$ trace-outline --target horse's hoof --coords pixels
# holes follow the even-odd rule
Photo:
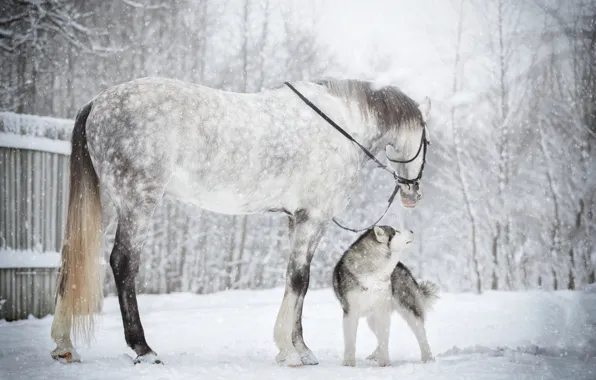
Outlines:
[[[304,364],[299,354],[294,350],[281,350],[276,357],[277,363],[281,365],[285,365],[289,367],[299,367],[304,365]]]
[[[310,349],[305,352],[300,354],[301,360],[304,365],[317,365],[320,363],[319,362]]]
[[[80,357],[77,352],[73,349],[69,350],[61,350],[57,348],[53,351],[52,351],[51,355],[54,360],[64,364],[75,363],[77,363],[81,361]]]
[[[154,353],[147,353],[149,354],[140,355],[135,358],[133,362],[135,364],[159,364],[163,365],[164,364],[162,360]]]
[[[431,355],[424,357],[420,360],[424,363],[433,362],[435,361],[435,358]]]
[[[355,367],[356,363],[355,359],[344,359],[342,363],[343,366]]]

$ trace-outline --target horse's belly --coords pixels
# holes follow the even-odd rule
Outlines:
[[[183,202],[195,205],[201,208],[217,213],[234,215],[241,214],[251,214],[264,212],[282,205],[281,195],[278,187],[277,189],[273,187],[269,190],[255,191],[248,191],[247,187],[232,180],[225,180],[224,175],[219,173],[217,181],[213,178],[204,178],[200,180],[194,180],[187,172],[180,170],[175,170],[165,190],[167,194]]]

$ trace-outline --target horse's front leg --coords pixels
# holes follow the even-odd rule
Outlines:
[[[315,220],[309,217],[307,211],[301,210],[290,223],[290,235],[292,239],[291,252],[288,264],[284,297],[279,310],[274,330],[275,341],[280,351],[276,358],[279,363],[291,366],[310,365],[318,364],[317,360],[305,343],[303,338],[302,321],[302,314],[304,299],[309,285],[310,265],[315,250],[323,234],[325,224],[324,220]]]

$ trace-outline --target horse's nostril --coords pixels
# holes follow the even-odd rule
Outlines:
[[[408,231],[412,234],[413,234],[413,231],[411,230]]]

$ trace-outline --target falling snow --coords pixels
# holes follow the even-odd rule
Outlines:
[[[67,367],[51,362],[50,317],[0,324],[0,378],[234,378],[347,378],[463,378],[596,379],[596,298],[596,149],[596,4],[588,1],[523,0],[519,1],[349,0],[241,0],[225,2],[214,0],[130,0],[85,2],[74,0],[5,0],[0,5],[0,268],[57,267],[60,246],[42,252],[9,245],[12,225],[23,211],[5,200],[20,193],[25,205],[38,204],[26,194],[34,189],[33,180],[18,188],[15,178],[38,178],[67,168],[42,166],[40,158],[18,159],[18,151],[41,151],[45,157],[69,155],[73,120],[83,106],[109,87],[143,77],[162,76],[214,89],[218,93],[190,121],[199,128],[206,118],[252,125],[255,134],[229,134],[236,144],[256,139],[282,159],[289,152],[307,152],[326,123],[308,124],[314,113],[291,96],[269,103],[260,114],[248,112],[240,94],[274,91],[285,82],[337,77],[370,80],[375,86],[396,85],[419,103],[427,96],[432,100],[428,130],[432,137],[421,187],[423,197],[417,207],[407,211],[395,203],[381,223],[414,230],[416,238],[403,260],[417,277],[436,282],[444,293],[429,321],[429,338],[437,362],[418,364],[415,340],[396,321],[390,351],[394,367],[382,369],[364,361],[375,340],[363,332],[355,370],[340,367],[342,346],[340,310],[328,289],[334,265],[356,236],[330,224],[313,260],[305,310],[304,335],[322,364],[293,370],[276,366],[272,329],[284,286],[289,248],[287,216],[274,214],[248,216],[215,214],[217,201],[234,210],[246,197],[246,186],[221,189],[214,197],[201,199],[202,210],[168,197],[162,200],[146,233],[137,283],[145,332],[167,366],[132,365],[124,340],[109,260],[116,228],[109,202],[105,202],[103,250],[107,299],[95,344],[80,348],[84,363]],[[337,217],[351,227],[365,227],[380,215],[394,186],[391,177],[371,165],[365,166],[349,204]],[[146,107],[147,96],[136,96],[126,106],[144,109],[146,119],[167,118],[171,124],[157,126],[165,131],[178,123],[173,95]],[[193,145],[197,136],[181,141],[153,138],[144,143],[144,150],[171,152],[177,144]],[[170,193],[187,193],[188,174],[184,165],[176,169]],[[229,160],[253,162],[247,151],[211,151],[219,163]],[[44,244],[35,226],[21,226],[28,248]],[[290,133],[269,137],[263,126],[275,119],[277,130],[300,133],[299,140]],[[345,126],[359,138],[367,133],[358,123]],[[138,136],[124,133],[118,143],[133,146]],[[350,152],[355,146],[343,141],[327,148]],[[262,177],[271,177],[276,165],[262,162]],[[217,115],[217,104],[224,104],[236,114]],[[106,161],[118,166],[114,150],[105,150]],[[333,100],[317,98],[325,112],[333,107]],[[332,115],[341,122],[359,106],[352,104],[349,112]],[[143,184],[133,181],[126,188],[140,194]],[[337,201],[337,191],[330,189],[319,195]],[[160,159],[138,161],[137,165],[151,166]],[[49,186],[38,191],[49,194],[58,190]],[[188,98],[185,108],[200,109]],[[318,174],[304,166],[305,177]],[[113,109],[115,117],[124,117],[121,109]],[[323,153],[319,167],[328,164]]]

